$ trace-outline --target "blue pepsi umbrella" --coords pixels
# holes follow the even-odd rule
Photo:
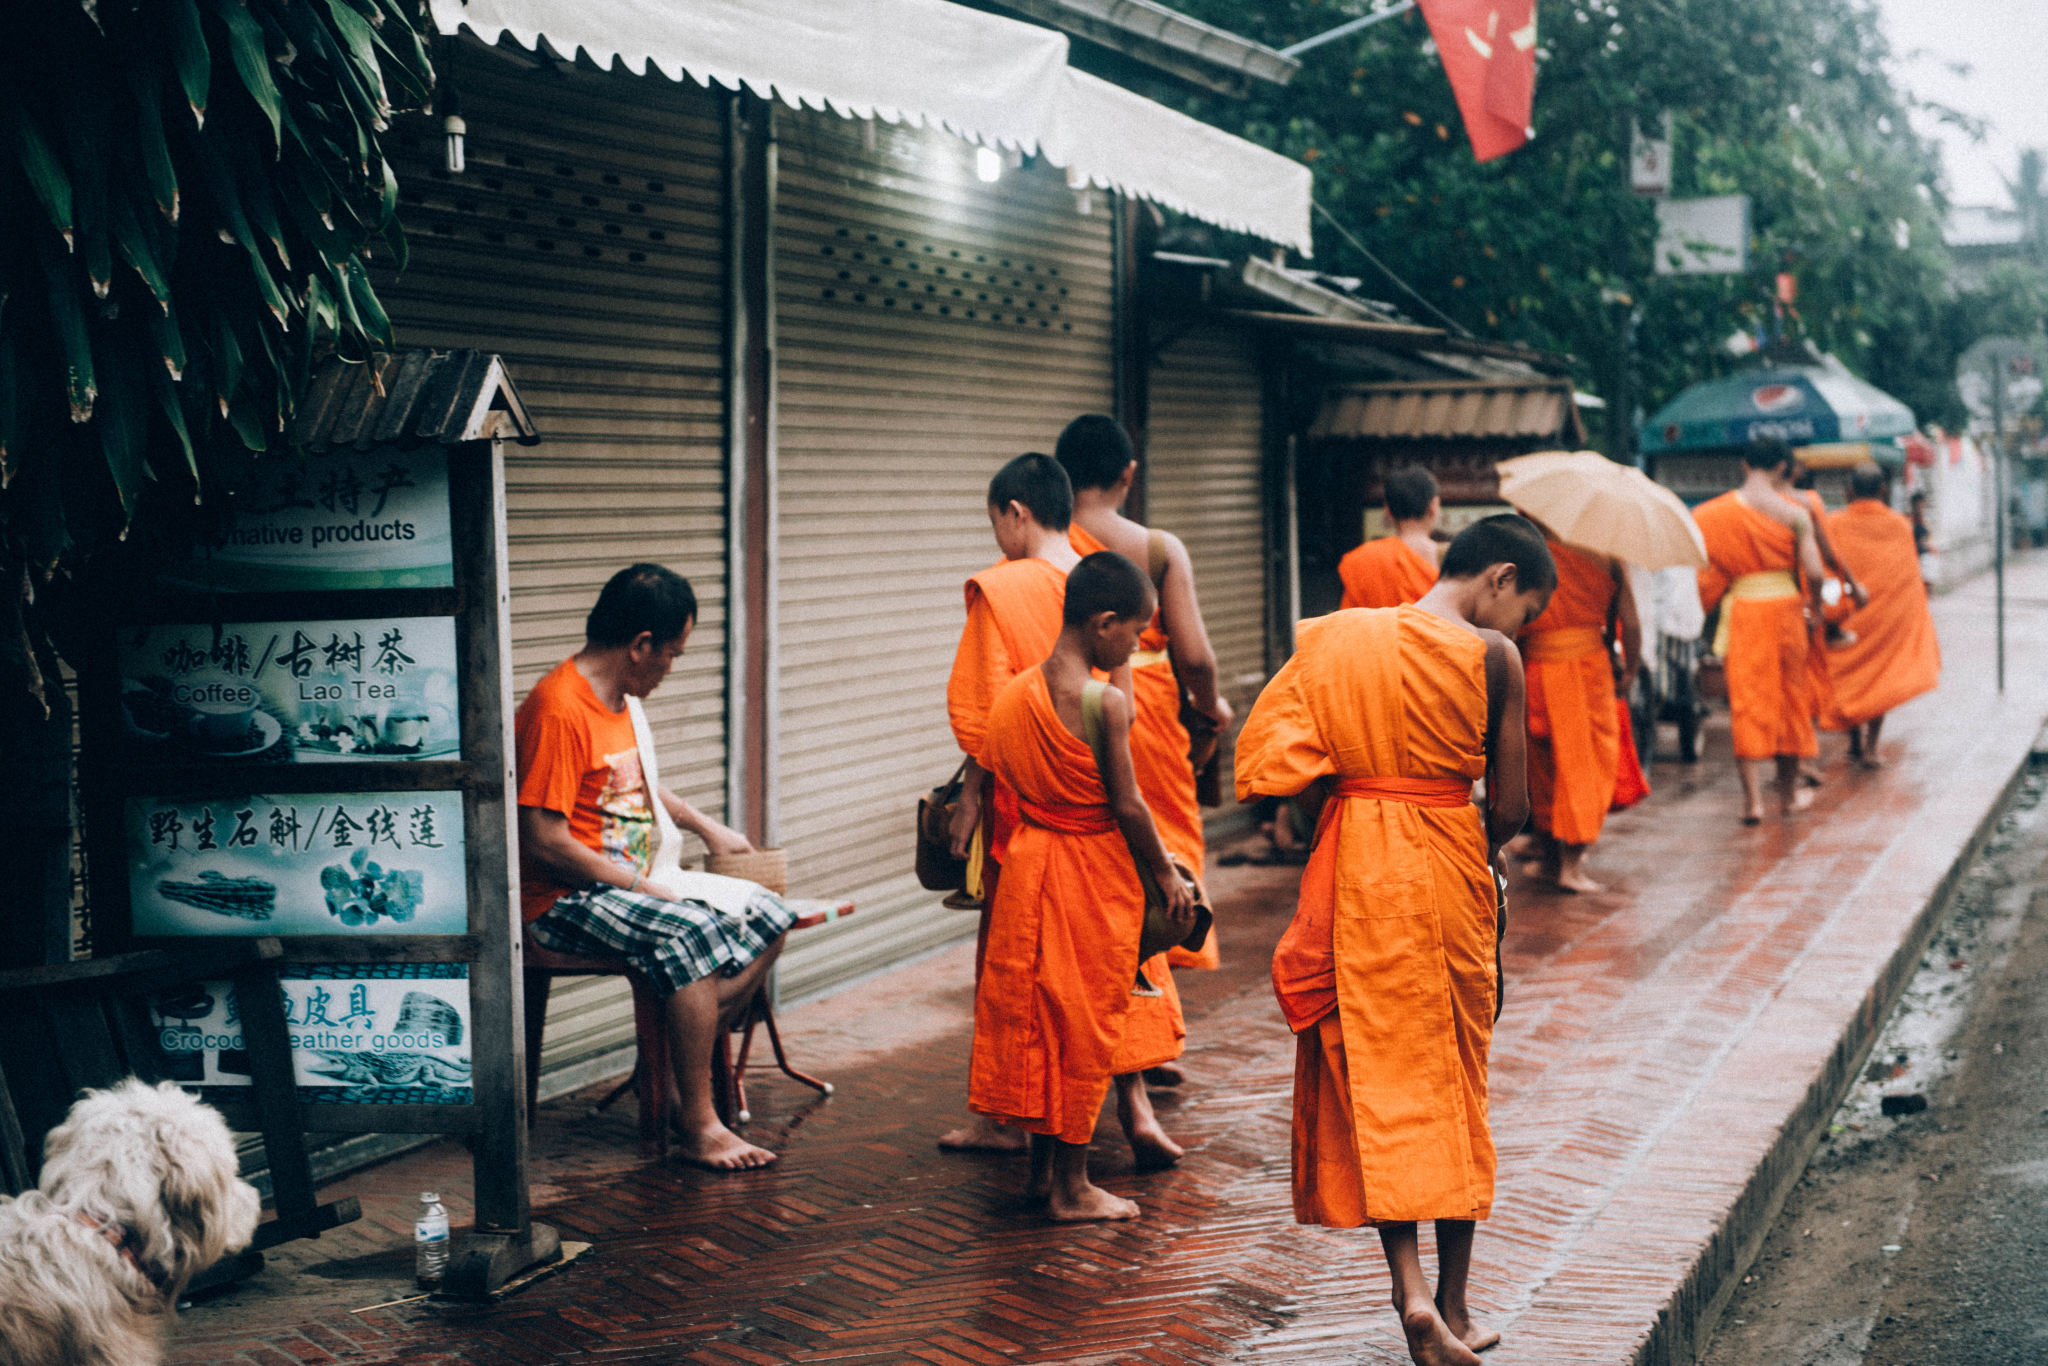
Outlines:
[[[1844,441],[1879,441],[1915,432],[1915,416],[1902,402],[1854,376],[1831,358],[1827,364],[1812,366],[1769,366],[1691,385],[1642,424],[1639,445],[1644,454],[1744,447],[1755,440],[1775,437],[1795,446]]]

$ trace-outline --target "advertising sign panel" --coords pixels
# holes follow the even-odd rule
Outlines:
[[[125,802],[131,908],[137,935],[211,936],[338,934],[390,935],[461,934],[468,932],[462,796],[458,791],[428,791],[174,799],[130,795]]]

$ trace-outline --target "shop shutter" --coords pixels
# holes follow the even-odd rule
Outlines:
[[[502,354],[544,438],[539,446],[506,448],[515,696],[581,645],[583,618],[610,574],[634,561],[659,561],[690,578],[701,615],[686,654],[648,707],[667,782],[705,811],[723,811],[725,784],[724,134],[718,102],[704,88],[586,70],[532,69],[511,57],[464,46],[455,71],[468,131],[466,173],[448,176],[437,121],[410,116],[393,139],[412,261],[401,277],[376,279],[403,345],[476,348]],[[548,1089],[626,1066],[612,1055],[633,1042],[631,1011],[623,978],[557,982],[543,1057]]]
[[[1177,339],[1157,356],[1150,378],[1147,456],[1147,521],[1182,538],[1193,561],[1202,613],[1218,660],[1219,685],[1241,719],[1264,684],[1266,652],[1265,516],[1262,449],[1262,382],[1257,356],[1248,340],[1226,331],[1203,331]],[[1227,811],[1232,809],[1227,746],[1222,777]]]
[[[809,995],[974,931],[974,916],[944,909],[912,877],[914,801],[949,775],[960,758],[946,719],[943,688],[964,619],[962,582],[998,558],[985,514],[986,482],[1005,460],[1029,449],[1051,453],[1062,426],[1080,412],[1109,410],[1111,400],[1111,259],[1107,198],[1097,191],[1087,217],[1059,171],[1039,164],[1003,168],[995,184],[976,178],[976,148],[948,134],[805,113],[779,116],[777,387],[779,511],[779,839],[790,852],[793,892],[856,897],[859,912],[846,924],[794,935],[779,967],[783,998]]]

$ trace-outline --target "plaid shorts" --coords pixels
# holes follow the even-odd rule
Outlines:
[[[602,884],[561,898],[529,926],[535,940],[550,950],[582,956],[622,956],[664,997],[691,982],[717,974],[733,977],[754,961],[797,920],[778,896],[764,888],[755,891],[743,917],[733,918],[700,901],[675,901]]]

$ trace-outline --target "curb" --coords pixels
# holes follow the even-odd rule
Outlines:
[[[1968,839],[1880,973],[1798,1106],[1787,1116],[1777,1138],[1752,1173],[1701,1254],[1630,1358],[1630,1366],[1692,1366],[1709,1345],[1721,1314],[1755,1260],[1795,1184],[1803,1174],[1832,1117],[1853,1086],[1869,1052],[1911,980],[1932,939],[1953,908],[1962,878],[1982,851],[2029,770],[2048,764],[2048,726],[2044,726],[1980,817]]]

